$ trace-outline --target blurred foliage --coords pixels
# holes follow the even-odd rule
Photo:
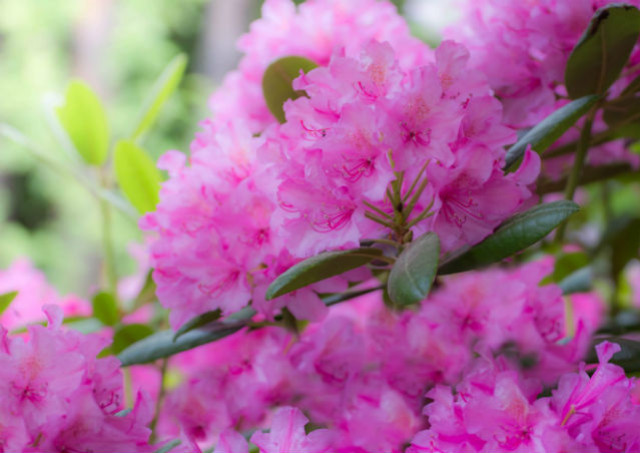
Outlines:
[[[186,151],[200,119],[206,115],[206,101],[214,86],[206,78],[193,72],[193,65],[203,25],[204,9],[208,0],[132,0],[124,2],[111,0],[99,2],[111,5],[106,40],[101,54],[91,56],[95,66],[91,68],[100,83],[97,87],[92,79],[87,82],[100,93],[107,110],[114,138],[124,138],[131,133],[142,104],[154,81],[171,58],[181,52],[187,53],[191,63],[181,87],[165,106],[153,130],[145,139],[145,147],[155,159],[166,150],[176,148]],[[62,177],[36,161],[22,148],[0,138],[0,267],[4,268],[19,256],[28,256],[41,268],[62,292],[75,292],[85,297],[96,288],[85,286],[88,282],[98,283],[100,274],[100,213],[94,199],[74,180]],[[42,99],[59,99],[71,78],[78,75],[74,57],[78,51],[78,25],[99,1],[87,0],[68,0],[61,2],[34,0],[0,0],[0,113],[0,120],[22,131],[47,153],[58,159],[69,159],[49,128],[50,121]],[[116,258],[121,275],[133,272],[136,267],[127,252],[128,243],[142,240],[137,225],[117,215],[114,221]]]

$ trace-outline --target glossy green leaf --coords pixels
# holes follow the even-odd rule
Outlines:
[[[429,293],[437,271],[440,252],[440,241],[436,234],[429,232],[412,242],[399,256],[390,273],[387,285],[389,297],[396,306],[407,306],[417,303],[426,298]]]
[[[640,11],[636,8],[627,4],[614,3],[598,10],[593,17],[587,29],[573,50],[568,60],[565,73],[565,84],[570,98],[575,99],[592,94],[603,94],[618,78],[640,36]]]
[[[121,352],[118,356],[123,366],[127,366],[152,362],[158,359],[165,358],[226,337],[242,329],[257,312],[248,307],[221,321],[215,322],[206,326],[192,330],[182,335],[174,341],[175,334],[171,329],[155,333],[131,345]]]
[[[103,324],[108,326],[112,326],[118,323],[120,320],[119,312],[116,300],[112,294],[107,292],[100,292],[94,296],[92,300],[93,316]]]
[[[289,56],[277,60],[270,64],[265,71],[262,81],[263,96],[270,111],[281,123],[285,123],[285,114],[283,108],[284,103],[290,99],[296,99],[307,94],[303,91],[298,91],[294,90],[292,84],[293,80],[300,76],[301,72],[306,73],[319,66],[312,61],[306,58],[297,56]]]
[[[0,295],[0,315],[2,315],[10,305],[13,300],[15,299],[19,292],[15,291],[11,291]]]
[[[99,98],[85,82],[73,80],[67,88],[64,105],[56,109],[57,117],[77,151],[88,164],[99,166],[105,162],[108,156],[109,136],[109,128],[106,113]]]
[[[540,123],[534,127],[521,137],[508,151],[506,157],[505,169],[511,168],[524,154],[528,146],[531,145],[532,149],[539,153],[543,152],[553,144],[585,114],[595,105],[600,96],[591,95],[575,100],[552,113]]]
[[[190,331],[204,326],[216,321],[219,320],[222,315],[220,308],[216,310],[210,311],[195,317],[190,320],[178,329],[173,340],[177,340],[181,336]]]
[[[132,142],[127,140],[119,141],[115,149],[114,162],[116,175],[118,183],[123,192],[136,209],[142,214],[153,211],[159,200],[159,192],[162,179],[161,175],[159,171],[152,160],[145,151]]]
[[[111,347],[111,351],[115,354],[117,354],[131,346],[154,334],[153,328],[143,324],[128,324],[116,329]]]
[[[324,252],[316,256],[301,262],[293,266],[278,277],[273,281],[267,290],[266,297],[269,300],[296,290],[325,279],[342,274],[351,270],[365,265],[382,255],[382,250],[375,248],[362,247],[364,248],[341,251]]]
[[[134,142],[138,140],[150,129],[157,118],[163,106],[179,85],[184,75],[187,65],[188,59],[185,54],[179,54],[167,65],[155,83],[149,95],[144,104],[140,118],[134,131],[130,139]]]
[[[446,261],[439,270],[439,274],[450,274],[474,269],[497,262],[514,254],[534,244],[545,237],[555,228],[579,210],[579,205],[569,201],[558,201],[537,206],[528,211],[519,214],[506,221],[490,236],[480,243],[463,253]]]

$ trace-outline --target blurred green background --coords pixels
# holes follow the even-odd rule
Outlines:
[[[187,74],[179,89],[165,106],[157,123],[143,143],[154,159],[170,148],[186,151],[200,120],[208,116],[207,99],[226,72],[234,67],[239,57],[235,47],[236,39],[259,14],[261,1],[257,0],[0,0],[0,122],[18,129],[52,160],[70,160],[52,130],[52,105],[59,102],[71,78],[83,79],[100,95],[107,109],[113,138],[127,136],[153,83],[168,62],[180,52],[189,56]],[[37,160],[24,148],[0,136],[0,268],[5,268],[17,257],[27,256],[46,273],[53,284],[62,292],[88,296],[101,280],[101,217],[97,202],[73,178],[59,174]],[[116,260],[120,276],[134,272],[136,265],[127,250],[128,245],[143,240],[135,224],[117,213],[114,219]],[[422,17],[427,25],[442,22],[443,3],[438,0],[394,1],[408,14],[412,24]],[[431,32],[429,40],[437,40],[437,32]]]

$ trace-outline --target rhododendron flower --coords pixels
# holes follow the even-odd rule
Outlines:
[[[72,316],[89,315],[91,311],[90,304],[74,295],[59,296],[56,290],[48,283],[44,274],[34,267],[32,263],[25,259],[18,259],[10,267],[5,270],[0,271],[0,294],[12,292],[17,292],[16,296],[9,306],[0,316],[0,323],[10,330],[25,326],[29,324],[45,320],[42,309],[44,305],[54,304],[60,306],[65,316]]]
[[[504,122],[515,128],[528,128],[534,126],[555,110],[567,103],[564,82],[565,67],[571,53],[589,24],[594,13],[600,8],[617,2],[610,0],[576,0],[572,1],[540,0],[521,2],[506,0],[465,1],[465,13],[462,19],[445,33],[447,37],[461,41],[469,48],[471,55],[470,67],[486,75],[491,87],[504,106]],[[595,147],[590,151],[588,159],[593,166],[614,161],[628,161],[635,166],[640,165],[640,159],[626,150],[623,141],[618,141]],[[571,167],[573,161],[570,156],[545,161],[545,175],[557,178],[561,171]],[[637,70],[627,74],[612,87],[611,91],[618,94],[638,73],[637,64],[640,60],[640,52],[637,48],[627,64]],[[570,130],[557,144],[561,145],[578,139],[579,132]],[[603,132],[607,127],[599,114],[594,124],[594,132]],[[629,0],[624,3],[640,6],[639,0]]]
[[[358,56],[362,45],[374,40],[390,43],[394,49],[401,50],[401,63],[405,69],[432,59],[431,50],[410,34],[407,24],[391,3],[377,0],[308,0],[296,7],[292,0],[266,0],[262,8],[262,18],[252,23],[250,32],[240,39],[239,48],[245,55],[239,64],[238,70],[229,73],[220,88],[212,97],[210,103],[217,120],[240,120],[247,123],[252,132],[260,132],[275,120],[268,110],[262,94],[262,77],[267,66],[278,58],[293,55],[306,57],[320,65],[326,65],[335,52],[348,56]]]
[[[45,306],[49,327],[35,325],[28,327],[28,338],[11,338],[0,326],[0,401],[3,407],[0,428],[0,450],[10,452],[89,451],[106,453],[116,451],[149,452],[153,449],[147,444],[150,431],[146,426],[151,418],[152,412],[146,399],[139,395],[133,411],[123,416],[116,413],[122,409],[122,380],[117,359],[113,357],[96,359],[96,355],[106,346],[105,341],[97,336],[86,336],[74,331],[65,331],[61,329],[62,313],[58,306]]]

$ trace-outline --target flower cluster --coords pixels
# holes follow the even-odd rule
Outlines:
[[[464,380],[454,388],[438,386],[427,395],[433,402],[425,406],[425,415],[429,418],[430,428],[415,435],[408,453],[460,452],[568,452],[579,451],[602,452],[630,452],[640,449],[638,384],[635,378],[626,378],[623,368],[607,363],[620,348],[616,345],[604,342],[596,347],[600,362],[592,376],[588,375],[584,367],[577,373],[567,373],[561,377],[558,386],[549,397],[537,398],[541,389],[536,383],[522,379],[517,372],[499,361],[479,359],[472,370],[466,374]]]
[[[142,219],[141,228],[158,234],[150,247],[160,303],[171,310],[172,327],[178,327],[195,315],[220,308],[227,315],[250,303],[269,318],[285,305],[298,318],[319,320],[327,312],[313,291],[306,289],[270,302],[263,297],[269,282],[297,261],[325,250],[356,247],[364,240],[434,231],[439,235],[444,252],[481,241],[505,219],[519,210],[531,195],[529,188],[539,173],[539,156],[529,152],[517,174],[503,175],[504,146],[515,141],[515,133],[501,124],[502,110],[485,80],[467,69],[468,52],[458,44],[446,41],[435,52],[411,38],[389,4],[372,0],[306,1],[292,20],[296,10],[288,0],[266,1],[264,16],[243,41],[250,51],[219,93],[223,98],[243,94],[226,114],[218,114],[203,124],[204,129],[192,144],[189,166],[184,156],[174,151],[164,155],[159,166],[169,171],[170,179],[163,186],[157,211]],[[268,62],[288,52],[310,57],[322,66],[294,80],[294,87],[308,95],[284,104],[287,121],[280,126],[252,90],[260,90],[260,79]],[[325,293],[345,288],[346,279],[336,279],[314,289]],[[289,27],[300,27],[302,39],[291,40]],[[392,228],[389,221],[402,207],[401,218]],[[273,27],[276,19],[289,26]],[[308,21],[322,24],[322,32]],[[358,25],[356,38],[349,30]]]
[[[540,282],[552,269],[553,262],[544,259],[511,271],[490,270],[445,279],[442,286],[414,312],[395,313],[387,310],[376,292],[335,308],[322,323],[312,324],[297,336],[281,328],[270,327],[238,334],[190,353],[173,364],[184,376],[184,382],[168,394],[160,429],[168,436],[183,432],[206,447],[220,438],[218,445],[226,443],[225,433],[232,427],[241,431],[268,427],[272,418],[275,425],[282,413],[271,414],[271,407],[294,406],[304,412],[315,425],[327,427],[332,434],[320,443],[333,451],[397,451],[425,425],[421,414],[427,391],[437,385],[458,385],[476,364],[478,355],[497,360],[510,369],[521,369],[526,378],[545,385],[554,385],[562,374],[575,370],[601,317],[603,305],[598,297],[588,293],[573,296],[570,302],[575,318],[567,321],[560,288],[555,285],[539,286]],[[273,451],[254,441],[266,453]],[[293,421],[302,419],[288,411]]]
[[[0,400],[2,407],[0,414],[0,452],[58,452],[62,451],[123,452],[149,452],[153,449],[147,444],[150,430],[146,427],[151,417],[151,407],[140,395],[131,413],[119,414],[123,407],[122,379],[119,362],[115,357],[96,359],[97,354],[106,346],[106,341],[96,336],[86,335],[61,329],[62,313],[58,306],[45,306],[49,326],[33,325],[28,328],[28,340],[21,337],[11,338],[4,328],[0,325]]]
[[[587,27],[593,15],[598,9],[615,2],[611,0],[574,0],[570,1],[540,0],[517,2],[506,0],[465,1],[465,18],[447,30],[446,35],[465,44],[471,52],[471,67],[486,75],[492,88],[504,107],[504,122],[515,128],[528,128],[534,126],[555,110],[568,102],[564,81],[565,68],[571,52]],[[627,161],[636,166],[640,165],[640,159],[627,151],[623,141],[619,140],[593,148],[589,154],[589,162],[596,165],[617,161]],[[638,48],[630,58],[629,67],[633,72],[628,73],[610,90],[616,95],[639,73],[637,65],[640,60],[640,52]],[[572,163],[571,158],[562,157],[545,161],[545,174],[555,178]],[[557,143],[561,145],[577,140],[578,134],[571,130]],[[599,115],[594,124],[594,132],[602,132],[607,127]],[[630,0],[623,3],[640,6],[638,0]]]

